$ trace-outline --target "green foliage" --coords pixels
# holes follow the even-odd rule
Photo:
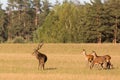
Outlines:
[[[109,7],[114,4],[111,4],[110,6],[109,1],[107,1],[103,3],[102,2],[101,0],[95,0],[91,1],[91,4],[87,3],[85,5],[77,4],[73,2],[66,0],[65,0],[62,5],[60,4],[56,4],[56,5],[52,11],[49,14],[46,18],[45,22],[44,23],[34,34],[34,39],[37,43],[38,42],[42,40],[43,40],[46,42],[55,42],[70,43],[72,42],[77,43],[75,42],[84,43],[82,42],[89,43],[106,42],[112,42],[112,41],[114,38],[114,25],[116,24],[115,19],[114,20],[111,16],[111,11],[112,13],[113,11],[117,16],[120,16],[120,14],[116,14],[119,12],[114,12],[115,11],[119,10],[120,9],[114,10],[117,8],[113,7],[113,9],[111,9]],[[116,6],[118,6],[120,5],[116,3]],[[118,21],[118,26],[116,27],[119,27],[119,23]],[[117,20],[119,21],[119,17]],[[118,35],[117,37],[118,40]],[[115,34],[117,35],[119,34]]]
[[[25,43],[25,41],[22,37],[18,36],[20,37],[16,37],[13,39],[13,43]]]
[[[8,20],[9,18],[8,27],[8,40],[12,40],[17,37],[21,36],[23,38],[27,41],[30,42],[28,41],[32,41],[33,35],[33,31],[35,31],[38,27],[42,25],[44,21],[46,16],[48,15],[49,11],[49,2],[47,0],[43,1],[39,0],[28,0],[30,1],[26,0],[8,0],[9,4],[7,8]]]
[[[77,33],[76,32],[77,29],[73,28],[79,25],[76,25],[77,22],[74,20],[80,19],[76,16],[78,16],[78,10],[76,6],[75,7],[74,3],[65,2],[63,5],[59,5],[55,6],[55,9],[49,13],[49,14],[46,18],[45,22],[37,31],[37,33],[40,32],[39,34],[35,34],[35,35],[39,35],[40,37],[41,38],[37,37],[36,40],[44,40],[46,42],[63,42],[63,43],[76,41],[77,43],[76,37],[77,39],[77,35],[75,35],[73,34],[78,34],[79,30],[78,29]]]
[[[85,3],[84,5],[78,2],[77,2],[70,0],[64,0],[63,3],[59,3],[58,0],[56,0],[56,1],[55,5],[51,7],[51,5],[48,0],[8,0],[8,6],[6,9],[6,11],[1,8],[2,5],[0,3],[0,19],[1,17],[0,24],[0,42],[11,41],[13,41],[15,38],[15,42],[21,42],[23,38],[25,41],[32,42],[30,41],[36,42],[40,42],[42,41],[52,43],[89,43],[108,42],[112,42],[115,40],[120,43],[120,36],[119,38],[120,32],[120,10],[119,5],[120,7],[120,1],[118,0],[105,0],[103,3],[102,0],[91,0],[91,3]],[[16,39],[21,35],[21,39]]]
[[[7,24],[8,20],[6,19],[7,15],[6,15],[4,10],[0,9],[0,16],[1,14],[0,19],[0,43],[5,42],[7,39]]]

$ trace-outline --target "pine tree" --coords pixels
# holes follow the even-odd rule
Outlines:
[[[6,11],[2,9],[2,4],[0,2],[0,20],[1,18],[0,23],[0,43],[5,42],[7,39],[7,24],[8,26],[7,22],[8,24],[7,16],[5,12]]]

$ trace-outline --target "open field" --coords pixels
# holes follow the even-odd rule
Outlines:
[[[119,80],[120,78],[120,44],[115,44],[117,45],[111,44],[44,44],[40,51],[44,53],[48,56],[48,60],[45,66],[46,68],[47,69],[43,71],[41,70],[38,71],[37,66],[38,68],[38,62],[34,55],[33,57],[31,54],[33,51],[33,49],[37,47],[37,44],[0,44],[0,80]],[[79,54],[82,52],[83,48],[86,49],[87,53],[89,53],[93,50],[95,50],[99,56],[100,55],[109,54],[112,58],[112,60],[111,61],[115,68],[116,69],[106,70],[98,70],[94,68],[95,69],[90,70],[88,66],[86,66],[86,62],[82,54]]]

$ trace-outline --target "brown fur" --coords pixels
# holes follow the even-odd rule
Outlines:
[[[39,62],[38,67],[39,70],[40,65],[41,67],[44,71],[44,67],[47,60],[47,56],[44,54],[38,51],[41,47],[42,47],[43,43],[41,45],[39,44],[37,48],[37,49],[34,50],[33,54],[35,55]]]
[[[103,64],[107,65],[106,66],[106,69],[110,69],[110,67],[114,67],[113,66],[110,61],[111,59],[112,58],[108,55],[100,56],[97,55],[95,51],[93,51],[93,54],[95,58],[93,61],[93,63],[97,63],[101,64],[101,65],[103,69]],[[101,60],[100,61],[104,63],[100,63],[95,59],[97,58],[101,58]],[[104,62],[104,60],[105,60],[105,61]]]
[[[84,48],[82,54],[84,54],[87,60],[87,61],[91,63],[93,61],[94,57],[94,56],[90,54],[86,54],[86,52]]]
[[[90,69],[92,69],[95,64],[100,64],[102,68],[104,68],[103,65],[104,64],[108,65],[107,64],[107,62],[105,57],[103,56],[97,56],[96,52],[94,50],[92,54],[94,55],[94,59],[92,63],[91,64]]]
[[[111,61],[111,57],[108,55],[104,55],[105,59],[106,57],[107,65],[107,69],[113,68],[113,64],[112,66],[110,59]]]
[[[103,64],[106,63],[106,58],[104,57],[96,57],[92,62],[90,68],[91,70],[95,64],[100,64],[103,69]]]

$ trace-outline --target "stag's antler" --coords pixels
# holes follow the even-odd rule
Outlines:
[[[42,42],[43,43],[39,43],[37,48],[35,48],[33,53],[32,54],[32,55],[36,53],[36,50],[38,53],[38,50],[42,47],[44,43]]]
[[[44,43],[39,43],[37,49],[38,50],[42,47]]]

